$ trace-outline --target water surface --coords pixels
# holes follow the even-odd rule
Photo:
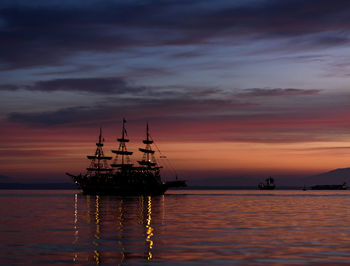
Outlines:
[[[350,264],[350,191],[311,191],[199,190],[181,190],[168,192],[165,196],[147,197],[85,196],[76,191],[49,191],[41,190],[21,191],[1,190],[0,195],[1,202],[0,219],[0,263],[6,265],[26,264],[39,265],[65,264],[88,265],[143,265],[147,264],[168,265],[229,265],[242,263],[255,265],[314,264]]]

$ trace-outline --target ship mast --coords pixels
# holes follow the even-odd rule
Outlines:
[[[147,170],[159,170],[160,167],[157,167],[157,164],[154,155],[155,151],[151,149],[151,144],[153,144],[153,141],[150,136],[149,131],[149,127],[147,122],[146,131],[146,139],[142,142],[147,145],[146,146],[145,148],[139,148],[139,152],[140,150],[143,154],[142,160],[137,162],[141,165],[141,166],[146,167]]]
[[[88,155],[87,158],[91,160],[90,166],[87,168],[88,174],[92,174],[94,172],[98,175],[103,173],[107,173],[113,170],[108,166],[108,162],[107,161],[112,159],[112,157],[106,156],[104,156],[103,147],[104,138],[102,136],[102,128],[100,128],[100,131],[98,143],[96,143],[97,148],[94,155]]]
[[[116,167],[121,169],[122,170],[126,168],[131,168],[133,164],[132,164],[129,156],[133,154],[133,152],[129,152],[127,149],[126,144],[130,140],[126,138],[127,136],[127,132],[125,126],[126,122],[125,118],[123,118],[122,137],[117,139],[118,142],[120,142],[118,150],[112,150],[112,152],[116,154],[116,157],[113,164],[111,164],[112,167]],[[119,163],[119,155],[121,155],[120,161]]]

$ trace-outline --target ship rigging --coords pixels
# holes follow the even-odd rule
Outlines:
[[[143,153],[142,159],[138,161],[138,166],[134,166],[130,158],[133,153],[127,149],[126,145],[129,141],[125,124],[127,120],[123,119],[122,130],[121,137],[117,139],[119,146],[117,150],[111,150],[116,155],[112,164],[108,164],[112,157],[104,155],[103,148],[104,139],[102,136],[102,129],[100,128],[99,140],[96,144],[97,147],[94,155],[86,157],[91,161],[86,173],[77,175],[67,174],[72,177],[75,182],[82,190],[84,194],[100,194],[123,195],[162,195],[170,187],[182,187],[186,186],[185,180],[178,180],[177,175],[174,181],[162,182],[160,172],[161,167],[157,162],[155,158],[156,151],[152,148],[153,140],[150,135],[148,122],[146,126],[146,138],[142,141],[146,146],[138,150]],[[161,155],[162,158],[166,157]],[[160,154],[158,147],[156,146]]]

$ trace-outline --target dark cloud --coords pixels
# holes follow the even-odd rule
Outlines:
[[[347,35],[350,25],[350,3],[344,0],[332,1],[328,0],[310,1],[299,0],[243,1],[238,5],[234,2],[224,1],[215,2],[209,1],[150,1],[91,1],[87,4],[79,4],[79,1],[65,2],[61,4],[36,1],[31,5],[23,1],[5,2],[0,5],[0,32],[1,36],[0,49],[1,68],[8,69],[38,65],[51,65],[64,64],[64,60],[74,54],[86,51],[91,52],[111,52],[126,48],[165,45],[181,45],[205,43],[209,40],[214,42],[216,38],[228,38],[234,40],[251,36],[262,38],[282,38],[309,37],[302,43],[308,43],[309,47],[315,48],[315,44],[332,46],[337,45],[343,45],[349,43]],[[198,54],[194,52],[177,55],[184,56],[192,56]]]
[[[0,91],[4,90],[8,91],[21,89],[20,88],[20,87],[16,85],[10,84],[2,84],[4,85],[0,85]]]
[[[241,91],[234,90],[230,91],[217,88],[191,88],[175,86],[162,88],[152,87],[131,88],[123,79],[113,78],[88,78],[84,79],[63,79],[39,82],[27,89],[45,91],[80,91],[105,94],[109,96],[101,99],[93,106],[80,106],[41,112],[15,112],[8,114],[7,120],[11,122],[29,125],[35,127],[64,125],[73,126],[91,125],[95,126],[100,121],[113,121],[115,117],[119,115],[131,117],[135,119],[144,118],[151,120],[155,118],[160,119],[164,117],[179,117],[187,119],[195,119],[206,116],[219,118],[223,113],[232,118],[235,112],[239,112],[240,122],[235,117],[235,122],[242,124],[246,121],[255,120],[251,123],[256,125],[255,116],[251,118],[249,114],[259,112],[266,118],[276,111],[290,112],[287,107],[273,106],[268,105],[270,97],[301,96],[318,95],[319,90],[306,90],[291,88],[284,89],[280,88],[271,89],[261,88],[248,89]],[[255,97],[264,97],[268,101],[255,101]],[[245,126],[249,127],[249,123]]]
[[[237,107],[241,107],[245,104],[233,99],[205,99],[184,94],[170,94],[174,98],[159,97],[159,94],[154,97],[126,98],[111,97],[100,105],[85,107],[75,107],[59,109],[54,111],[36,112],[14,112],[7,115],[8,122],[23,124],[35,127],[59,126],[63,125],[68,126],[96,126],[103,122],[114,121],[116,117],[120,116],[133,117],[133,119],[143,119],[150,120],[163,117],[180,117],[184,116],[188,118],[193,117],[207,115],[218,111]],[[153,92],[146,92],[151,96]]]
[[[7,176],[3,175],[0,175],[0,181],[10,180],[11,178]]]
[[[86,107],[73,107],[60,109],[54,111],[40,112],[15,112],[8,114],[7,119],[9,122],[27,125],[33,127],[44,127],[63,126],[61,125],[70,126],[90,126],[88,125],[96,126],[96,124],[102,123],[105,119],[110,117],[109,110],[110,112],[110,108]]]
[[[148,121],[154,126],[168,139],[188,141],[223,141],[269,143],[290,143],[314,141],[329,141],[347,135],[350,124],[347,119],[350,112],[346,95],[327,95],[311,93],[312,102],[310,106],[310,97],[300,97],[298,102],[294,101],[288,102],[270,101],[271,91],[274,93],[274,97],[310,95],[302,90],[296,92],[285,89],[272,90],[268,93],[255,89],[251,91],[251,96],[247,97],[214,89],[205,89],[201,91],[179,92],[170,96],[142,97],[133,98],[112,96],[95,106],[60,108],[54,111],[38,112],[19,112],[7,114],[7,122],[20,124],[35,128],[46,128],[50,127],[71,129],[84,127],[88,128],[106,125],[113,127],[118,119],[125,117],[135,122]],[[262,96],[255,104],[252,99]],[[327,102],[328,98],[334,99]],[[338,106],[333,106],[335,101]]]
[[[290,96],[312,95],[318,94],[321,90],[307,90],[291,88],[281,89],[283,88],[275,88],[271,89],[263,88],[250,88],[252,89],[247,89],[243,92],[239,94],[240,96],[249,97],[269,97]]]
[[[137,87],[133,87],[129,86],[123,78],[67,78],[63,79],[57,79],[45,81],[37,81],[34,85],[25,87],[25,89],[37,91],[44,91],[48,92],[53,91],[80,91],[92,93],[103,93],[101,94],[110,93],[115,93],[138,92],[144,90],[144,88]]]
[[[147,76],[145,77],[154,76],[163,76],[171,75],[175,74],[170,71],[163,69],[165,68],[153,67],[131,67],[129,70],[130,76],[135,77],[142,77]]]
[[[138,87],[129,85],[124,78],[110,77],[95,77],[93,78],[67,78],[57,79],[42,81],[38,81],[31,85],[20,86],[8,84],[0,85],[0,90],[15,90],[22,89],[32,91],[41,91],[46,92],[61,91],[65,91],[86,92],[96,94],[116,94],[133,93],[135,94],[140,93],[147,89],[144,87]]]
[[[65,153],[64,151],[58,150],[53,150],[55,149],[49,150],[31,149],[27,150],[15,149],[13,150],[0,150],[0,156],[10,158],[10,157],[14,158],[22,156],[26,156],[30,157],[35,156],[45,156],[60,155],[64,155]],[[0,177],[1,179],[1,175]]]
[[[206,54],[203,52],[201,52],[197,50],[198,51],[190,51],[175,53],[171,55],[171,57],[176,58],[190,58],[203,56]]]

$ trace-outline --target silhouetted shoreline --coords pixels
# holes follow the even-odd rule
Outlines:
[[[31,189],[38,190],[60,190],[73,189],[77,189],[76,185],[73,183],[0,183],[0,189],[5,190],[33,190]]]
[[[79,188],[73,183],[0,183],[0,189],[3,190],[68,190],[70,189],[75,190]],[[258,190],[257,186],[189,186],[185,188],[181,188],[181,190]],[[293,190],[297,189],[298,190],[303,187],[291,186],[281,186],[275,189],[280,190]],[[169,189],[172,190],[174,189]]]

